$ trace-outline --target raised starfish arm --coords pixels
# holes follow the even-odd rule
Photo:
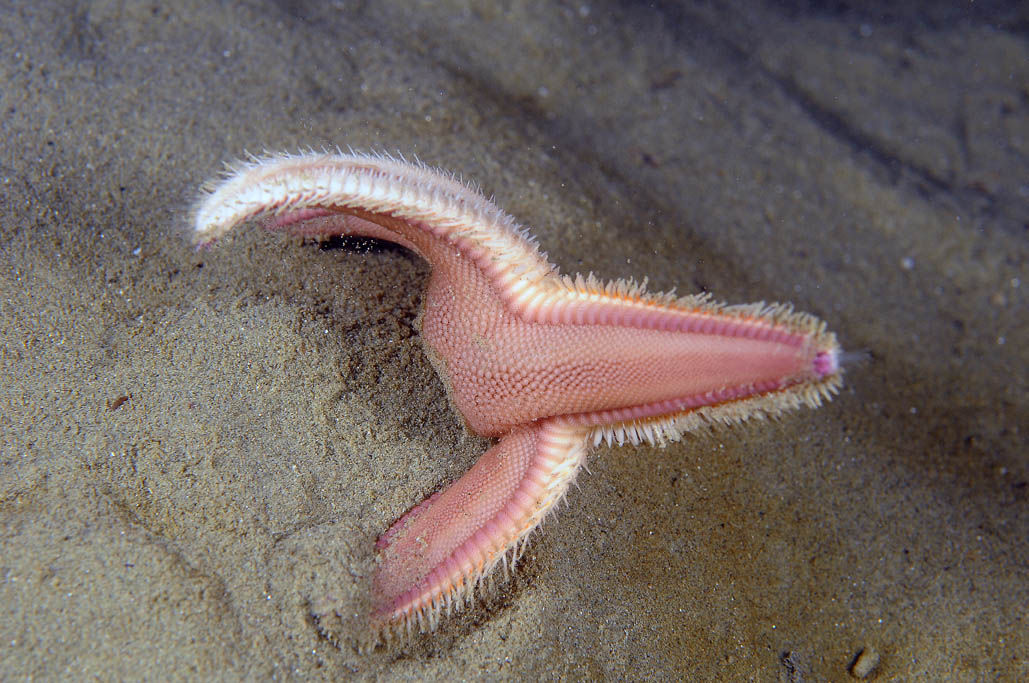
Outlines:
[[[209,243],[248,219],[262,219],[268,227],[308,235],[348,234],[390,240],[413,250],[433,264],[421,326],[422,341],[457,410],[476,433],[503,438],[458,482],[412,509],[379,539],[380,562],[373,583],[373,629],[383,635],[434,626],[441,612],[461,605],[496,565],[516,556],[520,545],[564,493],[584,459],[587,444],[601,440],[662,443],[698,426],[776,414],[799,405],[817,406],[837,390],[841,381],[836,340],[821,321],[785,306],[722,306],[700,296],[648,295],[641,284],[561,277],[517,223],[478,193],[436,171],[386,158],[349,155],[309,155],[257,161],[238,168],[203,200],[195,212],[197,241]]]

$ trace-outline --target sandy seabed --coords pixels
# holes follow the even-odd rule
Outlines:
[[[866,664],[878,680],[1014,681],[1029,678],[1027,453],[1029,137],[1029,18],[1014,2],[914,13],[886,3],[715,3],[253,2],[40,2],[0,8],[0,430],[0,675],[1,679],[528,679],[847,680]],[[599,448],[555,521],[532,543],[518,573],[487,600],[403,647],[359,653],[376,536],[409,507],[462,473],[489,444],[464,432],[421,348],[414,328],[428,267],[402,248],[311,243],[251,228],[204,252],[189,245],[189,212],[200,185],[245,152],[337,147],[402,153],[459,172],[528,226],[563,272],[649,278],[652,289],[705,290],[728,302],[789,301],[826,319],[848,349],[868,352],[871,361],[849,367],[843,394],[820,410],[689,437],[665,448]],[[313,616],[330,603],[334,618]]]

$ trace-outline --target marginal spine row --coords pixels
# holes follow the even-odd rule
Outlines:
[[[634,445],[647,444],[658,446],[677,441],[686,433],[702,428],[741,423],[751,418],[762,419],[772,418],[791,410],[805,406],[816,408],[836,395],[842,385],[842,377],[838,372],[815,382],[809,381],[786,387],[758,393],[749,398],[691,408],[661,416],[627,419],[623,421],[596,425],[591,432],[591,441],[595,446],[605,441],[608,445],[630,443]],[[579,418],[583,424],[593,422],[591,416],[583,416]]]

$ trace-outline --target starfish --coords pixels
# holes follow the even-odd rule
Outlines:
[[[561,276],[521,226],[478,192],[443,172],[384,156],[312,153],[252,159],[229,169],[225,178],[207,187],[194,213],[196,242],[208,245],[242,223],[261,219],[267,227],[305,236],[349,235],[392,241],[424,257],[432,268],[419,324],[421,341],[453,404],[471,432],[500,439],[455,484],[434,494],[399,518],[377,541],[378,560],[372,581],[371,629],[377,640],[435,628],[441,616],[472,601],[476,591],[498,566],[513,566],[531,533],[564,496],[591,448],[603,442],[664,445],[699,427],[775,415],[801,405],[818,406],[841,386],[840,346],[821,320],[785,305],[723,305],[703,295],[683,296],[646,292],[644,283]]]

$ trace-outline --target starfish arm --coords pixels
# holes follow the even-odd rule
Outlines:
[[[441,614],[472,600],[475,590],[499,564],[516,561],[524,541],[564,495],[586,457],[588,430],[559,419],[516,429],[485,453],[466,474],[444,491],[435,494],[400,518],[378,541],[379,564],[373,580],[373,627],[383,635],[389,636],[434,628]]]
[[[298,234],[348,234],[361,224],[331,221],[332,214],[348,214],[383,227],[377,236],[411,247],[436,266],[436,249],[457,250],[476,261],[504,297],[511,300],[540,286],[561,288],[561,281],[529,235],[515,220],[482,195],[449,175],[420,164],[412,164],[377,155],[310,154],[296,156],[284,155],[229,167],[227,178],[207,186],[208,194],[194,207],[194,240],[201,245],[210,244],[247,220],[266,219],[271,227],[287,227]],[[307,226],[293,225],[323,216],[329,219]]]

